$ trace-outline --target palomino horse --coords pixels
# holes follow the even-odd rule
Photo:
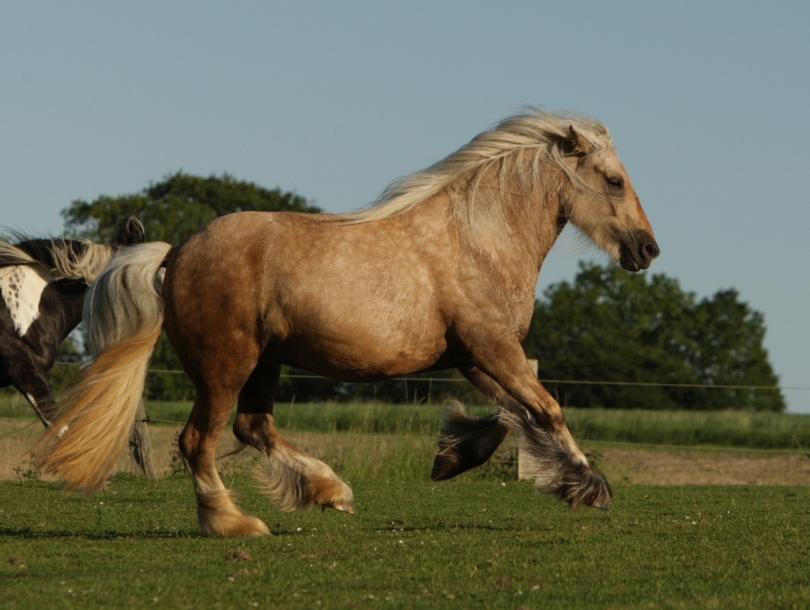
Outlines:
[[[18,233],[13,234],[16,244],[0,241],[0,374],[0,387],[12,385],[23,394],[46,427],[56,418],[56,408],[45,373],[53,366],[58,346],[81,320],[84,297],[88,284],[94,280],[119,247],[143,243],[145,229],[135,217],[127,217],[119,221],[110,245],[95,244],[87,240],[77,240],[30,238]]]
[[[221,217],[177,247],[155,242],[120,252],[92,286],[85,307],[89,345],[97,357],[63,405],[63,415],[33,448],[43,469],[64,479],[69,488],[91,491],[104,483],[122,446],[139,399],[153,346],[164,328],[198,393],[179,448],[194,481],[200,527],[204,534],[223,536],[268,534],[265,523],[242,512],[215,470],[215,448],[235,402],[237,413],[233,429],[238,440],[263,452],[269,460],[263,487],[282,509],[327,506],[353,512],[353,492],[329,467],[283,440],[273,424],[273,403],[282,363],[345,381],[377,381],[406,374],[456,367],[501,408],[496,414],[474,420],[456,409],[445,422],[433,476],[446,479],[485,461],[511,429],[535,458],[537,486],[576,505],[608,506],[611,493],[605,478],[591,467],[567,429],[561,408],[533,374],[520,344],[529,327],[540,265],[566,223],[571,222],[624,268],[633,271],[648,267],[660,251],[629,178],[615,153],[607,127],[589,117],[532,111],[507,119],[435,165],[391,184],[374,207],[348,214],[314,216],[295,213],[236,213]]]

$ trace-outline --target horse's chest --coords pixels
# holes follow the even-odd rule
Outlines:
[[[0,269],[0,293],[11,318],[15,330],[20,337],[24,336],[39,315],[40,301],[43,293],[49,282],[35,270],[26,266],[13,266]]]

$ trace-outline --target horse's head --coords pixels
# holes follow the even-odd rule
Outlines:
[[[110,246],[117,247],[135,245],[145,242],[145,230],[143,224],[134,216],[127,216],[119,219],[116,228],[115,233],[110,241]]]
[[[564,203],[566,218],[625,269],[631,271],[647,269],[660,252],[651,227],[628,175],[612,146],[596,147],[571,125],[567,138],[560,144],[567,167],[571,170],[572,187],[567,193]]]

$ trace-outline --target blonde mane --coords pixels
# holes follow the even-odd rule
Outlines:
[[[426,169],[396,180],[387,187],[373,205],[357,211],[333,215],[330,219],[355,224],[370,222],[401,214],[432,197],[463,177],[473,175],[497,162],[502,162],[504,170],[527,152],[535,156],[535,169],[543,158],[558,167],[577,185],[580,181],[564,161],[563,145],[568,139],[571,126],[593,146],[592,151],[612,147],[612,140],[607,127],[593,118],[583,115],[563,113],[552,113],[536,108],[529,108],[523,113],[505,119],[489,130],[481,133],[460,149]]]
[[[25,265],[38,268],[55,279],[82,280],[89,284],[95,279],[109,261],[113,252],[113,247],[101,244],[96,244],[88,240],[83,240],[84,250],[81,254],[77,254],[71,249],[69,241],[58,239],[49,239],[50,243],[48,248],[51,260],[46,262],[29,254],[20,248],[6,241],[0,241],[0,266]],[[22,235],[14,234],[18,241],[23,242],[29,239]]]

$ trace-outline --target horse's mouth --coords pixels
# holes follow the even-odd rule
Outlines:
[[[621,255],[619,263],[622,268],[628,271],[633,272],[638,272],[641,268],[632,258],[623,251]],[[621,249],[624,250],[624,248]]]
[[[620,244],[620,256],[619,263],[622,268],[628,271],[637,272],[643,269],[647,269],[655,258],[660,254],[660,250],[656,242],[650,236],[644,235],[645,239],[641,239],[629,246],[624,240]]]

